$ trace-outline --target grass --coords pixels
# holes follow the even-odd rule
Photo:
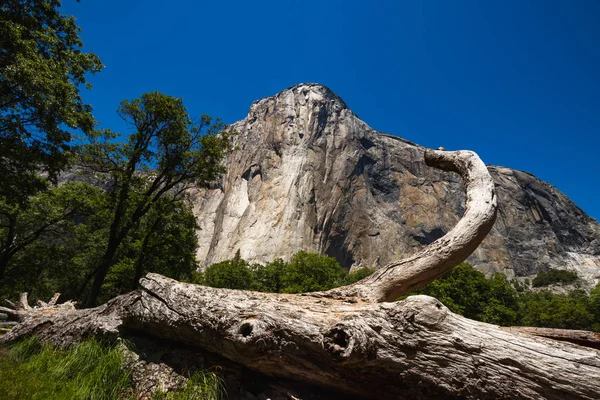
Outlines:
[[[199,371],[190,376],[185,386],[179,391],[167,393],[161,392],[153,394],[152,400],[219,400],[225,397],[225,389],[223,380],[218,375],[213,372],[205,371]]]
[[[71,399],[92,400],[117,399],[129,385],[129,375],[123,366],[121,350],[113,346],[107,346],[93,340],[86,341],[65,351],[60,351],[41,343],[37,338],[33,337],[24,340],[7,349],[3,349],[0,355],[0,398],[13,399]]]
[[[80,400],[97,400],[112,399],[125,400],[138,398],[131,386],[129,372],[124,368],[122,351],[118,347],[101,343],[94,340],[88,340],[65,350],[58,350],[41,342],[33,336],[7,348],[0,348],[0,399],[62,400],[67,399]],[[181,390],[167,393],[156,393],[151,397],[155,400],[218,400],[223,397],[224,389],[222,380],[214,372],[200,371],[192,375]]]

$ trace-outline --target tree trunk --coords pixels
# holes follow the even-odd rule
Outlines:
[[[101,291],[102,286],[110,268],[113,264],[115,255],[121,241],[116,239],[111,238],[107,246],[107,249],[102,259],[102,263],[96,272],[95,272],[90,292],[85,303],[85,307],[92,307],[96,305],[97,299]]]
[[[10,255],[8,251],[4,251],[4,248],[3,250],[0,254],[0,281],[2,281],[5,275],[5,273],[7,269],[9,260],[10,260]]]
[[[16,234],[16,217],[13,215],[8,216],[10,225],[8,230],[6,239],[2,249],[0,252],[0,281],[3,280],[7,270],[9,262],[12,256],[11,250],[13,245]]]
[[[132,284],[132,290],[136,289],[141,278],[142,278],[144,270],[144,262],[146,253],[148,250],[150,239],[154,233],[156,229],[162,221],[163,218],[157,217],[152,224],[144,237],[140,251],[135,263],[134,267],[135,273],[134,278]]]
[[[470,320],[452,313],[437,300],[427,296],[412,296],[400,302],[388,302],[412,289],[422,286],[464,260],[485,237],[495,219],[496,201],[493,183],[484,165],[473,152],[426,152],[427,164],[460,172],[467,189],[466,213],[453,230],[414,256],[387,266],[356,284],[324,292],[295,295],[262,293],[212,288],[182,283],[152,273],[140,280],[141,289],[118,297],[95,309],[50,311],[30,310],[27,318],[0,339],[6,343],[34,334],[57,345],[65,346],[86,337],[129,338],[143,333],[157,343],[165,340],[216,354],[268,376],[287,378],[329,389],[346,396],[377,399],[457,398],[590,399],[600,398],[600,352],[591,348],[501,329],[496,326]],[[157,360],[162,365],[171,363],[175,357]]]

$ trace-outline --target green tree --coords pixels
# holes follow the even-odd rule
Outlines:
[[[41,223],[68,201],[84,202],[77,213],[62,214],[63,218],[25,246],[12,257],[7,276],[0,288],[0,292],[15,299],[21,291],[29,291],[31,300],[46,299],[56,292],[63,293],[63,298],[82,299],[89,293],[89,277],[102,260],[107,243],[111,219],[111,196],[100,188],[81,183],[70,183],[43,193],[32,199],[32,205],[40,204],[36,213],[28,214],[26,221]],[[195,233],[196,221],[189,205],[183,201],[172,202],[168,196],[160,201],[157,208],[148,213],[123,241],[115,258],[115,265],[111,269],[103,285],[101,300],[105,301],[117,295],[135,289],[141,276],[147,272],[156,272],[180,280],[187,280],[197,267],[195,256],[197,241]],[[81,187],[78,191],[72,187]],[[24,239],[26,235],[17,235]]]
[[[91,132],[95,123],[90,111],[91,107],[84,103],[80,95],[80,87],[90,87],[86,80],[86,74],[99,72],[103,66],[95,54],[82,52],[82,45],[75,19],[59,12],[60,1],[22,0],[5,0],[0,5],[0,224],[0,242],[0,282],[6,272],[10,259],[23,247],[24,243],[30,244],[31,235],[25,242],[19,234],[24,216],[36,213],[37,204],[29,205],[30,197],[47,188],[49,182],[56,182],[59,172],[66,167],[71,156],[70,145],[72,132],[77,129]],[[46,228],[41,228],[33,236],[40,236]],[[47,219],[36,228],[43,227]]]
[[[519,305],[517,292],[508,281],[505,275],[499,273],[495,273],[488,279],[489,287],[489,292],[483,298],[484,303],[483,310],[482,321],[494,324],[503,325],[516,325],[518,322],[518,311]]]
[[[589,311],[594,317],[594,323],[592,327],[592,331],[600,332],[600,282],[596,287],[591,290],[588,305]]]
[[[340,285],[347,273],[334,258],[329,257],[315,253],[301,251],[294,254],[282,278],[282,292],[289,293],[296,293],[327,290]]]
[[[248,262],[241,258],[239,249],[233,259],[213,264],[204,271],[198,283],[213,287],[235,289],[248,290],[254,287],[252,270],[251,272]]]
[[[286,262],[281,259],[276,259],[273,261],[268,263],[263,266],[258,264],[251,265],[250,267],[253,273],[253,290],[264,292],[277,293],[281,293],[283,286],[283,277],[286,272],[288,265]]]
[[[5,0],[0,5],[0,155],[0,178],[0,198],[6,203],[13,205],[25,204],[30,196],[46,187],[46,177],[53,181],[69,162],[71,134],[75,128],[90,132],[95,124],[89,105],[85,104],[80,95],[80,87],[91,87],[86,80],[86,74],[99,72],[103,66],[95,54],[82,52],[83,45],[74,18],[59,12],[60,0]],[[47,173],[44,178],[39,172]]]
[[[95,304],[107,275],[114,264],[120,246],[130,233],[150,211],[156,208],[161,199],[170,193],[172,201],[178,201],[185,197],[186,191],[194,185],[202,187],[215,180],[224,169],[221,162],[229,146],[229,135],[223,131],[224,126],[219,120],[215,123],[205,114],[197,125],[192,122],[181,99],[154,92],[130,101],[123,101],[118,109],[119,116],[134,128],[135,132],[124,140],[115,141],[118,135],[108,130],[99,131],[90,136],[90,142],[84,147],[82,161],[84,165],[98,172],[107,174],[110,178],[113,209],[107,244],[100,264],[93,272],[93,282],[86,303],[89,307]]]
[[[352,284],[357,282],[365,278],[370,275],[375,271],[371,269],[366,267],[362,268],[358,269],[347,274],[341,283],[343,286]]]
[[[536,276],[532,281],[532,286],[535,287],[549,286],[549,285],[558,283],[565,284],[571,284],[577,282],[578,276],[576,272],[564,270],[550,269],[549,271],[545,271],[539,272]]]
[[[8,273],[12,276],[27,275],[31,268],[21,262],[11,263],[14,258],[34,246],[40,251],[49,245],[70,236],[75,229],[75,221],[85,218],[96,211],[101,195],[101,190],[88,184],[80,182],[70,182],[42,193],[28,200],[27,207],[10,204],[0,201],[0,282]],[[38,254],[38,258],[42,258],[42,254],[47,254],[43,252]]]
[[[557,294],[549,291],[531,292],[525,292],[520,295],[520,325],[569,329],[582,329],[589,330],[593,328],[595,317],[589,306],[590,298],[584,291],[578,290],[574,290],[567,294]]]
[[[486,279],[484,274],[476,270],[469,263],[461,263],[451,271],[423,288],[410,294],[425,294],[437,298],[452,311],[469,318],[501,325],[514,325],[518,319],[518,299],[516,291],[502,274],[494,274],[490,279]]]
[[[149,212],[123,242],[116,258],[115,264],[108,273],[102,288],[103,294],[100,300],[105,301],[117,295],[137,288],[139,280],[145,273],[154,272],[179,280],[189,280],[198,266],[195,256],[197,245],[197,239],[195,231],[197,227],[196,220],[189,204],[184,201],[172,201],[169,194],[157,203],[156,208]]]
[[[422,289],[416,291],[412,294],[425,294],[437,298],[452,311],[470,318],[481,320],[483,315],[483,302],[487,297],[487,293],[489,289],[489,284],[483,273],[473,269],[471,265],[467,263],[462,263],[441,278],[434,281]]]

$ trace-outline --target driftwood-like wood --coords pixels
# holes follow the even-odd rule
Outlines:
[[[412,296],[400,302],[387,302],[414,288],[420,287],[464,260],[483,239],[493,224],[496,206],[493,184],[483,164],[473,152],[434,152],[426,153],[429,164],[461,173],[467,189],[467,205],[465,215],[452,231],[415,256],[388,266],[357,284],[326,292],[300,295],[272,294],[212,288],[178,282],[156,274],[149,274],[140,281],[141,289],[118,297],[97,308],[84,310],[65,309],[54,314],[32,308],[22,322],[1,338],[0,342],[11,342],[32,334],[60,346],[67,346],[86,337],[112,338],[136,336],[142,333],[159,341],[164,339],[214,353],[266,375],[289,378],[359,397],[377,399],[450,398],[595,399],[600,397],[600,351],[572,344],[501,329],[495,326],[470,320],[452,313],[437,300],[427,296]]]
[[[591,348],[600,349],[600,333],[590,332],[592,331],[562,329],[531,327],[518,327],[514,326],[512,327],[503,327],[502,329],[509,332],[530,335],[544,337],[556,340],[568,342]]]
[[[467,195],[464,215],[454,228],[441,238],[435,241],[416,254],[407,258],[390,264],[378,270],[370,276],[353,285],[331,290],[326,294],[341,297],[354,297],[375,302],[392,301],[414,289],[422,287],[450,270],[463,261],[475,250],[491,229],[496,219],[497,202],[494,183],[485,165],[473,151],[459,151],[451,152],[427,150],[425,154],[425,161],[428,166],[459,173],[463,180]]]
[[[20,293],[20,297],[18,302],[13,302],[7,299],[5,301],[11,308],[4,307],[0,307],[0,312],[6,313],[12,319],[16,321],[23,321],[33,315],[36,315],[40,313],[53,314],[61,312],[75,310],[76,302],[68,301],[64,303],[58,304],[57,303],[60,293],[55,293],[47,304],[39,299],[36,306],[31,307],[28,302],[28,292]]]

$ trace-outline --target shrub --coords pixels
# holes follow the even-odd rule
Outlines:
[[[548,271],[538,273],[536,277],[532,281],[532,287],[540,287],[547,286],[553,284],[559,283],[564,284],[570,284],[575,282],[578,280],[578,276],[576,272],[563,270],[552,269]]]
[[[256,264],[252,265],[251,269],[253,273],[253,289],[258,291],[265,292],[278,293],[282,291],[283,287],[283,277],[289,265],[281,259],[277,259],[264,265]]]
[[[241,289],[246,290],[252,289],[253,285],[253,278],[252,273],[247,262],[241,258],[238,251],[235,258],[233,259],[214,264],[208,267],[199,278],[199,283],[209,286],[219,288]]]
[[[482,273],[472,268],[470,264],[462,263],[440,278],[432,282],[423,288],[410,293],[413,294],[424,294],[437,298],[452,311],[473,319],[482,320],[483,318],[486,301],[490,296],[490,284]]]
[[[600,314],[595,315],[590,308],[590,298],[584,291],[576,290],[566,294],[557,294],[547,291],[523,293],[520,297],[520,321],[521,325],[555,328],[570,329],[581,329],[590,330],[594,328],[595,321],[600,322]]]
[[[475,270],[466,262],[456,267],[450,272],[421,289],[410,294],[426,294],[437,298],[452,311],[470,318],[499,325],[515,325],[600,331],[600,284],[593,289],[589,296],[582,290],[575,290],[567,294],[557,294],[549,291],[533,292],[526,289],[528,285],[516,284],[517,290],[511,286],[503,274],[494,274],[488,279],[480,272]],[[567,276],[561,273],[557,276]]]
[[[301,251],[293,255],[291,262],[288,264],[282,277],[282,292],[289,293],[297,293],[327,290],[339,285],[347,273],[334,258],[314,253]]]
[[[356,282],[371,274],[372,270],[365,268],[349,273],[333,258],[315,253],[303,251],[294,254],[290,262],[286,262],[281,259],[277,259],[263,266],[259,264],[250,265],[241,258],[238,251],[234,259],[210,265],[203,273],[194,273],[190,282],[219,288],[242,289],[276,293],[296,293],[326,290]]]

